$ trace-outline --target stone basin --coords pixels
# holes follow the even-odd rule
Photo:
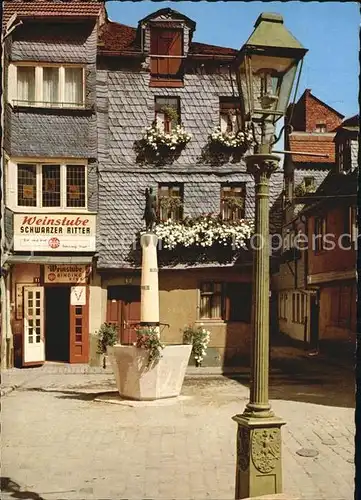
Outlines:
[[[176,397],[180,395],[185,374],[192,349],[192,345],[168,345],[162,351],[162,356],[159,361],[147,369],[148,357],[148,351],[144,349],[133,346],[128,346],[116,344],[112,347],[108,347],[108,353],[116,380],[117,388],[121,398],[144,401]]]

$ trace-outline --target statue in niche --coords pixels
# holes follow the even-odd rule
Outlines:
[[[156,196],[153,192],[153,188],[151,186],[150,188],[146,188],[145,193],[145,207],[144,214],[142,219],[145,220],[146,226],[146,231],[153,232],[153,227],[156,221],[157,217],[157,203]]]

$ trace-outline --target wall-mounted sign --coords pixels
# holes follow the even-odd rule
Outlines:
[[[86,283],[86,281],[89,269],[87,265],[74,265],[71,264],[67,265],[44,265],[44,283],[71,283],[78,284]]]
[[[70,301],[71,305],[75,306],[79,306],[86,305],[86,287],[84,286],[73,286],[75,287],[71,287],[71,292]]]
[[[22,214],[14,214],[14,251],[21,251],[60,252],[91,252],[96,250],[96,215],[90,214],[39,214],[24,213]]]

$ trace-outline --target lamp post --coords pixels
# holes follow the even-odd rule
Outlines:
[[[284,26],[282,16],[271,13],[262,13],[256,21],[254,31],[240,52],[237,62],[237,72],[238,86],[243,99],[245,121],[251,125],[254,132],[255,144],[255,153],[246,157],[247,171],[255,177],[255,230],[258,237],[257,246],[254,252],[253,279],[253,331],[250,399],[243,413],[232,417],[237,423],[237,454],[235,499],[239,499],[282,492],[281,441],[281,426],[286,423],[273,413],[268,397],[269,359],[269,179],[278,166],[280,158],[271,153],[272,146],[277,140],[274,135],[276,122],[285,115],[287,106],[299,65],[307,51]]]

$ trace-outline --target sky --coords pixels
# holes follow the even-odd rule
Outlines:
[[[283,16],[285,25],[309,52],[305,57],[298,94],[296,100],[300,97],[306,88],[311,89],[314,95],[335,109],[347,118],[359,112],[358,94],[360,6],[355,2],[260,2],[256,1],[246,2],[239,1],[223,2],[188,1],[158,2],[144,0],[139,2],[117,1],[106,2],[107,10],[110,20],[136,27],[139,20],[158,9],[170,7],[189,17],[197,23],[193,41],[206,43],[239,49],[246,41],[253,30],[254,24],[261,12],[276,12]]]

